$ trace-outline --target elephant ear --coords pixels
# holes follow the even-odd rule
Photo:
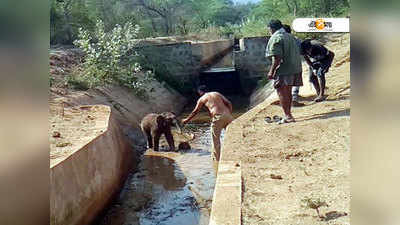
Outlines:
[[[162,115],[167,119],[175,119],[176,117],[176,115],[172,112],[164,112],[160,115]]]
[[[173,121],[176,120],[176,115],[174,113],[170,112],[164,112],[160,115],[164,116],[164,117],[169,124],[171,125],[175,122]]]
[[[157,123],[157,125],[159,128],[167,126],[166,125],[166,121],[163,115],[158,115],[156,119]]]
[[[181,126],[179,121],[177,120],[176,115],[175,113],[171,112],[164,112],[160,115],[163,115],[166,120],[167,124],[170,126],[175,126],[180,134],[182,134]]]

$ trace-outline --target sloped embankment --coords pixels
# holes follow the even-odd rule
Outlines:
[[[283,115],[280,106],[276,105],[277,96],[274,94],[247,113],[237,119],[229,126],[225,136],[213,202],[211,224],[227,224],[227,221],[240,221],[244,224],[349,224],[350,217],[350,74],[349,35],[343,35],[336,38],[327,43],[328,48],[335,52],[336,57],[327,77],[327,100],[318,104],[312,101],[315,96],[308,82],[308,68],[303,64],[303,78],[305,86],[300,89],[301,101],[305,106],[293,108],[292,113],[298,122],[280,125],[263,121],[266,116]],[[233,206],[228,210],[222,206],[229,204],[225,201],[241,203]],[[238,173],[242,177],[234,178]],[[234,189],[235,185],[242,187]]]

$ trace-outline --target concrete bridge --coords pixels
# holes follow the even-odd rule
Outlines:
[[[156,73],[164,79],[174,84],[173,87],[185,93],[192,92],[195,87],[200,84],[205,84],[211,88],[211,90],[216,90],[227,94],[233,90],[238,90],[246,94],[250,94],[257,84],[258,80],[265,76],[269,65],[265,58],[265,48],[269,37],[251,37],[238,40],[230,39],[204,42],[186,41],[179,41],[168,38],[160,38],[146,39],[141,41],[137,49],[143,57],[145,65],[155,70]]]

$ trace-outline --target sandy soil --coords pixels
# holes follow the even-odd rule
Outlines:
[[[259,225],[270,224],[350,224],[350,86],[350,44],[349,35],[335,36],[325,45],[337,55],[327,77],[327,100],[318,104],[312,101],[315,97],[308,81],[308,68],[304,65],[303,79],[305,86],[300,89],[301,101],[305,106],[293,108],[292,113],[298,122],[281,125],[264,122],[265,116],[282,115],[282,111],[279,105],[270,104],[271,100],[265,101],[232,123],[226,135],[224,151],[225,160],[241,161],[243,182],[243,195],[242,210],[243,224]]]

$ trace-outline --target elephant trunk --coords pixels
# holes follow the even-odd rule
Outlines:
[[[180,123],[178,120],[174,119],[174,122],[175,126],[180,134],[182,134],[182,131]]]

